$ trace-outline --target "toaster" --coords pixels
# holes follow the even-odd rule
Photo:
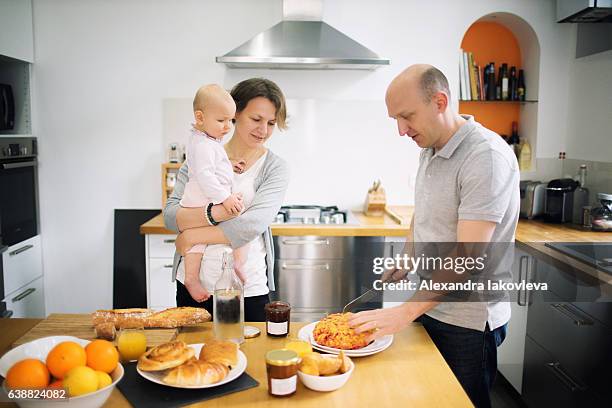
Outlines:
[[[546,192],[547,184],[537,181],[526,180],[520,182],[520,217],[523,218],[532,219],[544,213]]]

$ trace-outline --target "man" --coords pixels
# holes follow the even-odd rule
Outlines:
[[[451,108],[448,81],[442,72],[430,65],[413,65],[397,76],[387,88],[386,101],[389,116],[396,120],[400,136],[408,136],[422,148],[415,190],[415,209],[411,231],[415,242],[461,242],[474,243],[513,242],[518,218],[520,202],[518,164],[513,152],[501,137],[474,121],[473,117],[456,114]],[[479,407],[490,407],[489,391],[495,377],[497,366],[497,347],[503,340],[510,315],[510,303],[494,301],[466,302],[442,302],[417,291],[416,298],[397,307],[360,312],[351,317],[350,324],[359,332],[375,329],[370,339],[398,332],[417,319],[421,322],[475,405]]]

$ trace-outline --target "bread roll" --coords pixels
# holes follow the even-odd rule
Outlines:
[[[105,323],[101,323],[95,326],[96,337],[99,338],[105,339],[110,341],[114,340],[114,339],[116,335],[116,330],[114,324],[111,322],[107,322]]]
[[[143,371],[159,371],[179,366],[194,356],[195,352],[192,348],[182,341],[173,341],[156,346],[145,353],[138,359],[138,368]]]
[[[206,343],[201,349],[199,357],[200,360],[210,362],[217,362],[229,367],[236,367],[238,360],[238,346],[236,343],[229,341],[223,341],[213,340]]]
[[[164,382],[170,385],[183,386],[198,386],[212,384],[219,382],[227,376],[229,372],[229,368],[222,364],[214,362],[208,362],[192,359],[181,365],[172,369],[162,380]]]

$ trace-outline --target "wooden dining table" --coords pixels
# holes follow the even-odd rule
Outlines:
[[[276,338],[265,335],[265,322],[246,323],[258,328],[263,332],[260,336],[246,340],[240,347],[247,357],[248,362],[246,372],[260,383],[258,387],[189,405],[193,407],[325,407],[331,406],[344,407],[473,407],[467,395],[421,324],[414,323],[396,335],[391,346],[382,352],[367,357],[353,358],[355,369],[350,379],[342,388],[331,392],[318,392],[308,389],[298,382],[297,392],[291,397],[279,398],[268,395],[265,352],[283,347],[288,338]],[[0,319],[0,354],[4,354],[22,336],[32,327],[39,323],[41,319]],[[205,342],[213,336],[212,323],[206,323],[195,327],[181,328],[176,337],[190,344]],[[131,407],[130,403],[116,387],[104,407]],[[297,337],[298,330],[307,323],[291,322],[289,337]],[[12,403],[5,403],[0,406],[16,406]],[[56,334],[71,335],[65,332]]]

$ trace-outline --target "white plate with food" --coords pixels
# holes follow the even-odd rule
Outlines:
[[[236,364],[228,367],[229,371],[225,371],[220,380],[214,381],[218,373],[214,370],[206,372],[193,367],[184,368],[189,365],[196,365],[209,362],[200,360],[198,358],[205,343],[188,344],[188,347],[193,350],[193,356],[184,363],[179,366],[156,371],[145,371],[137,366],[137,372],[146,379],[155,383],[176,388],[195,389],[209,388],[219,386],[231,382],[245,372],[247,365],[247,359],[245,354],[237,349]],[[205,382],[212,380],[210,383],[194,385],[185,385],[186,382],[194,382],[193,375],[201,379]],[[181,372],[173,371],[174,370],[182,370]],[[168,379],[171,375],[171,380]]]
[[[328,353],[337,354],[343,350],[347,356],[354,357],[362,357],[372,355],[380,352],[386,349],[392,344],[394,336],[392,335],[386,335],[372,342],[366,346],[358,349],[343,349],[326,346],[318,343],[315,339],[313,333],[315,328],[319,321],[317,321],[302,327],[298,333],[298,337],[303,340],[308,341],[314,348]]]

